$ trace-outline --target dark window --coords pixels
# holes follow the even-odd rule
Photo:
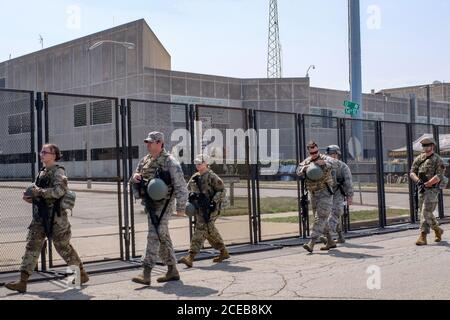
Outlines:
[[[11,135],[27,133],[31,133],[31,126],[30,113],[24,113],[22,114],[10,115],[8,118],[8,133]]]
[[[87,114],[86,106],[85,104],[81,104],[79,105],[75,105],[74,108],[74,127],[82,127],[86,126],[86,112]]]
[[[0,155],[0,164],[12,164],[27,163],[31,163],[33,159],[33,154],[29,153],[26,153],[22,154],[14,154]]]
[[[72,161],[86,161],[87,159],[87,155],[86,150],[69,150],[65,151],[62,151],[62,159],[61,161],[69,162]]]
[[[112,123],[112,104],[111,100],[103,100],[105,101],[100,101],[92,103],[91,114],[91,125],[109,124]]]
[[[0,78],[0,88],[5,88],[6,86],[6,79],[4,78]]]

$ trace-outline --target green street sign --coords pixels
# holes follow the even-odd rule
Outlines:
[[[357,114],[360,108],[360,105],[356,103],[349,101],[344,101],[345,113],[346,114],[353,116]]]

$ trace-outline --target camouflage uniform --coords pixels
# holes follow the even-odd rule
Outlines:
[[[418,209],[420,212],[420,221],[421,219],[420,228],[421,232],[428,234],[430,233],[430,228],[434,230],[438,228],[439,224],[433,213],[438,203],[438,198],[440,190],[436,185],[430,188],[425,188],[424,191],[419,194],[419,200]],[[428,158],[424,152],[414,160],[411,170],[411,173],[415,173],[419,178],[425,182],[436,176],[442,181],[444,178],[445,165],[442,159],[438,154],[434,153]]]
[[[53,244],[56,250],[68,265],[73,266],[77,266],[83,269],[81,261],[77,253],[70,243],[71,235],[71,226],[69,222],[66,210],[61,209],[59,216],[55,212],[52,237]],[[33,219],[30,225],[27,237],[26,250],[20,270],[31,275],[37,264],[46,236],[42,220],[38,213],[37,205],[33,205]],[[40,190],[36,196],[44,198],[51,213],[56,201],[64,196],[68,188],[68,183],[64,168],[60,166],[56,165],[42,170],[39,174],[38,179],[43,179],[47,178],[49,181],[49,188]]]
[[[326,165],[320,166],[324,174],[320,180],[316,181],[312,181],[306,177],[306,187],[311,196],[311,203],[314,215],[314,224],[312,228],[311,239],[310,244],[314,244],[317,239],[323,234],[329,234],[329,228],[328,221],[333,205],[333,200],[332,189],[334,185],[332,174],[332,170],[336,165],[337,161],[330,157],[319,153],[319,157],[315,161],[320,160],[324,160]],[[297,170],[297,174],[302,177],[306,176],[303,170],[304,167],[312,163],[311,157],[309,157],[300,164]]]
[[[225,197],[226,193],[223,181],[210,169],[202,175],[199,172],[195,173],[188,182],[188,188],[190,192],[199,193],[201,192],[193,178],[200,177],[200,184],[202,188],[202,192],[206,194],[209,199],[217,204],[217,210],[210,214],[210,221],[206,223],[199,209],[196,210],[195,217],[196,222],[194,234],[191,242],[190,253],[198,254],[203,246],[205,240],[207,239],[213,248],[221,251],[225,249],[225,244],[220,234],[215,225],[215,223],[220,213],[220,209],[222,201]]]
[[[142,258],[143,267],[153,268],[156,263],[158,254],[165,265],[172,266],[176,265],[176,260],[172,243],[169,232],[169,220],[176,197],[176,211],[184,211],[188,197],[188,193],[182,169],[177,160],[165,150],[163,149],[159,156],[154,160],[151,155],[145,156],[139,163],[135,172],[141,174],[144,180],[149,181],[154,178],[156,170],[160,168],[164,171],[169,171],[170,173],[172,184],[169,188],[168,194],[166,198],[159,201],[155,201],[155,214],[159,217],[173,189],[173,194],[161,221],[159,227],[159,238],[155,228],[151,220],[150,215],[145,208],[145,211],[148,217],[148,228],[149,228],[146,248],[145,253]],[[132,178],[129,182],[133,183]]]
[[[353,190],[352,175],[350,169],[347,164],[340,160],[336,160],[337,162],[336,167],[332,170],[332,174],[334,182],[334,186],[333,190],[334,194],[333,199],[333,206],[332,211],[329,218],[329,223],[330,231],[338,233],[338,234],[342,232],[342,225],[341,218],[343,214],[344,210],[344,206],[345,198],[353,198]]]

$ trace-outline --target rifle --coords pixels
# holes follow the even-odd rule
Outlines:
[[[309,206],[308,196],[308,192],[306,189],[306,185],[305,178],[304,178],[302,179],[301,180],[301,198],[300,202],[301,208],[301,215],[302,225],[304,232],[306,231],[306,227],[309,219],[309,211],[308,204]]]
[[[43,228],[44,226],[44,231],[48,239],[52,238],[54,218],[55,216],[55,211],[58,215],[60,214],[59,210],[60,200],[55,201],[52,208],[51,213],[45,199],[41,197],[33,198],[33,205],[37,207],[39,216],[42,220]],[[46,189],[50,187],[50,182],[48,178],[40,178],[40,175],[43,170],[43,168],[38,175],[36,179],[35,185],[40,188]]]
[[[215,211],[216,205],[213,201],[211,201],[207,195],[203,193],[200,181],[200,177],[199,175],[193,178],[199,190],[199,194],[196,197],[197,202],[198,206],[202,213],[202,215],[206,224],[210,222],[211,217],[211,213]]]
[[[171,190],[169,198],[167,199],[159,217],[156,214],[155,202],[150,196],[147,191],[149,181],[144,180],[141,175],[141,179],[137,187],[137,193],[143,197],[143,203],[147,211],[150,216],[151,222],[154,227],[158,237],[158,238],[161,243],[161,238],[159,232],[159,227],[162,219],[167,209],[173,194],[174,190]],[[159,167],[155,173],[155,177],[163,180],[167,185],[171,185],[171,181],[170,172],[162,171]]]

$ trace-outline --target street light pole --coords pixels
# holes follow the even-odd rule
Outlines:
[[[429,85],[426,86],[427,96],[427,124],[430,125],[431,123],[431,90],[431,86]]]

